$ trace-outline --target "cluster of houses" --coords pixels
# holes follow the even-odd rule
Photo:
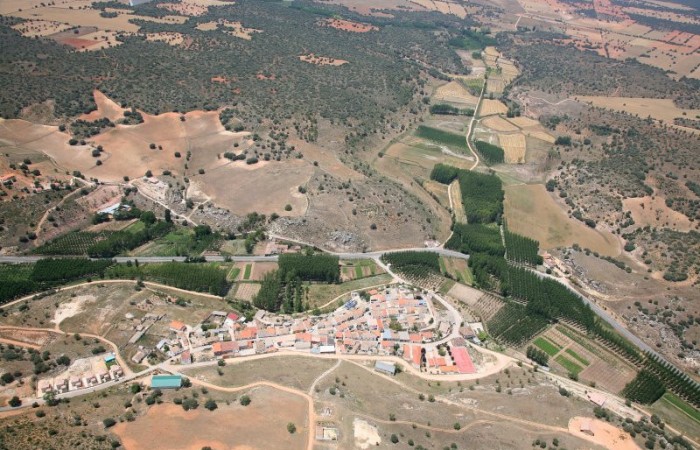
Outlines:
[[[88,372],[77,375],[67,376],[60,376],[53,379],[48,379],[40,380],[38,384],[39,396],[51,393],[56,394],[60,394],[72,391],[94,387],[107,382],[118,380],[124,376],[124,372],[117,362],[114,354],[109,354],[103,357],[104,365],[104,369],[93,372]]]
[[[234,312],[214,311],[200,324],[191,326],[179,321],[170,322],[170,337],[159,342],[157,349],[169,358],[178,357],[183,365],[196,361],[245,356],[287,350],[320,354],[348,354],[378,356],[402,356],[408,361],[425,370],[433,369],[445,373],[473,373],[474,369],[464,341],[438,348],[434,343],[449,335],[453,325],[442,312],[436,313],[429,297],[414,288],[404,287],[389,287],[384,289],[365,292],[353,292],[347,302],[327,315],[294,317],[258,311],[253,320],[247,321]]]

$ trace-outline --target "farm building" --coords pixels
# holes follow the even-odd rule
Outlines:
[[[16,179],[15,175],[11,173],[8,173],[1,176],[0,177],[0,183],[3,184],[4,184],[16,181]]]
[[[215,356],[222,356],[236,352],[239,348],[238,343],[234,341],[225,341],[221,342],[216,342],[212,344],[212,350]]]
[[[152,0],[129,0],[129,6],[134,7],[132,6],[136,6],[150,2]]]
[[[178,332],[182,332],[186,331],[186,324],[180,321],[175,320],[170,323],[169,328],[173,331]]]
[[[105,363],[109,366],[110,365],[116,363],[116,358],[114,354],[113,353],[106,355],[104,358]]]
[[[456,347],[452,349],[452,357],[455,365],[460,373],[465,374],[471,374],[476,372],[476,370],[470,356],[467,351],[466,347]]]
[[[375,365],[375,370],[381,373],[383,373],[389,375],[395,375],[396,371],[396,368],[394,364],[388,362],[378,361],[377,361]]]
[[[594,434],[591,427],[591,422],[588,418],[587,420],[583,420],[580,425],[580,432],[593,436]]]
[[[176,389],[181,387],[182,381],[182,377],[179,375],[154,375],[151,379],[151,388],[156,389]]]

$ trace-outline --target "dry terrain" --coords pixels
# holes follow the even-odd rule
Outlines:
[[[693,119],[700,116],[700,109],[681,109],[674,104],[673,100],[668,99],[635,98],[602,96],[577,96],[576,99],[594,106],[624,112],[644,118],[651,117],[668,125],[677,126],[672,124],[675,118],[686,118]],[[679,127],[685,130],[695,132],[700,132],[692,128],[684,127]]]
[[[583,248],[588,248],[604,255],[617,256],[620,252],[620,245],[616,237],[607,231],[589,228],[583,223],[567,216],[563,209],[558,205],[542,185],[513,185],[505,187],[505,216],[508,221],[509,228],[516,232],[538,240],[541,248],[548,249],[565,246],[569,247],[576,243]]]
[[[292,448],[302,448],[306,441],[307,425],[307,405],[306,400],[296,395],[266,387],[252,389],[248,394],[253,401],[246,407],[234,403],[230,405],[222,404],[214,411],[210,412],[201,407],[196,410],[184,411],[180,406],[173,404],[164,404],[151,407],[146,414],[135,421],[117,424],[112,431],[119,436],[125,448],[136,450],[145,450],[159,448],[198,450],[205,446],[216,448],[230,448],[230,443],[235,442],[235,449],[260,449],[277,447]],[[289,422],[296,424],[297,430],[295,434],[290,434],[286,428]]]

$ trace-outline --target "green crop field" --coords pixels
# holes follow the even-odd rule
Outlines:
[[[252,264],[246,264],[246,265],[243,278],[246,280],[249,280],[251,275],[252,269]]]
[[[566,349],[566,353],[568,354],[581,363],[585,366],[586,366],[590,365],[590,362],[583,357],[576,353],[574,350],[570,349]]]
[[[240,273],[240,268],[233,266],[235,267],[232,267],[227,276],[227,279],[230,281],[235,281],[238,277]]]
[[[420,124],[415,134],[418,137],[425,139],[457,149],[464,152],[468,152],[465,136],[453,133],[439,129],[426,126]]]
[[[548,355],[553,356],[557,354],[561,349],[560,347],[556,345],[542,337],[538,337],[533,343],[542,350],[545,351]]]
[[[700,411],[699,411],[675,395],[667,392],[659,401],[666,402],[682,411],[696,421],[700,423]]]
[[[558,363],[563,367],[569,372],[573,374],[578,375],[583,369],[583,368],[563,355],[558,356],[554,359]]]

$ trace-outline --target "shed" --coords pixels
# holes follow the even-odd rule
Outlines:
[[[375,370],[381,373],[383,373],[389,375],[395,375],[396,371],[396,368],[394,364],[389,362],[377,361],[375,364]]]
[[[176,389],[181,387],[182,381],[182,377],[179,375],[154,375],[151,379],[151,388],[156,389]]]
[[[116,361],[116,358],[114,354],[109,354],[105,356],[104,357],[104,362],[108,364]]]

